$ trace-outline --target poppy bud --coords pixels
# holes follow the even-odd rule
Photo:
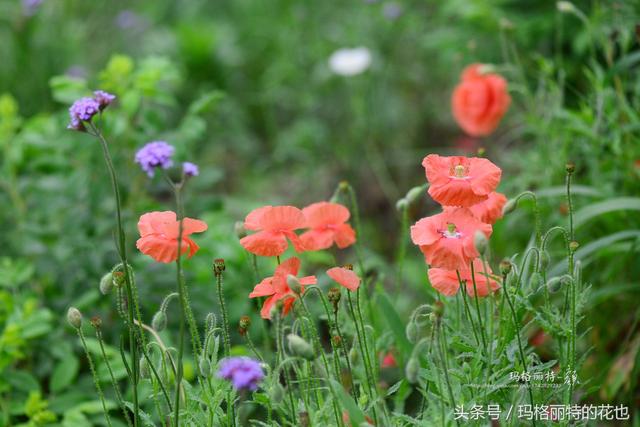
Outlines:
[[[209,360],[205,357],[200,357],[200,359],[198,365],[201,375],[206,378],[210,375],[211,371],[211,364]]]
[[[240,239],[247,236],[247,231],[242,221],[236,221],[234,225],[234,229],[236,236]]]
[[[110,292],[113,287],[113,276],[112,272],[108,272],[110,273],[104,274],[100,280],[99,287],[100,292],[104,295],[106,295]]]
[[[221,275],[222,273],[225,269],[225,263],[224,259],[220,258],[214,260],[214,268],[213,266],[214,274],[217,276]]]
[[[562,285],[562,283],[559,277],[553,277],[547,281],[546,286],[549,293],[555,293],[559,291]]]
[[[499,269],[502,275],[504,276],[508,275],[511,271],[512,267],[511,261],[505,258],[501,261],[499,265]]]
[[[569,174],[573,174],[575,171],[575,164],[572,162],[568,162],[566,165],[566,172]]]
[[[571,252],[575,252],[578,248],[579,247],[579,243],[576,241],[571,241],[569,244],[569,248]]]
[[[342,339],[340,335],[333,335],[331,339],[334,346],[338,348],[341,347],[342,343]]]
[[[125,282],[124,272],[120,271],[113,271],[112,274],[112,283],[117,287],[121,287]]]
[[[248,329],[251,324],[251,319],[247,316],[245,315],[240,318],[239,323],[239,332],[242,336],[246,335]]]
[[[144,356],[140,358],[139,363],[139,373],[141,378],[146,379],[150,378],[150,370],[148,362]]]
[[[272,403],[277,405],[279,403],[283,400],[285,392],[284,388],[280,383],[276,382],[269,388],[268,393],[269,399]]]
[[[90,320],[90,322],[95,329],[99,329],[101,327],[102,323],[102,321],[100,317],[98,316],[93,316]]]
[[[292,274],[288,274],[286,278],[286,282],[290,289],[296,294],[300,294],[302,290],[302,287],[300,282],[298,278]]]
[[[503,215],[507,215],[515,210],[517,206],[517,199],[511,199],[507,201],[507,202],[503,207],[502,211]]]
[[[341,293],[340,289],[336,287],[333,287],[328,290],[327,296],[328,300],[333,304],[334,310],[335,311],[337,311],[339,305],[338,305],[341,298]]]
[[[529,281],[530,287],[534,291],[538,289],[539,287],[543,285],[543,279],[541,274],[537,272],[534,272],[531,276]]]
[[[309,343],[299,336],[294,334],[288,334],[287,337],[288,345],[290,350],[293,354],[304,358],[308,360],[313,360],[314,356],[314,352],[312,347]]]
[[[478,230],[474,233],[474,244],[476,249],[481,256],[485,254],[488,248],[488,240],[486,236],[482,231]]]
[[[540,262],[539,260],[541,270],[544,271],[548,268],[550,261],[550,257],[548,253],[548,252],[544,250],[540,252]]]
[[[405,333],[407,338],[411,343],[415,343],[417,341],[418,335],[418,328],[415,322],[414,321],[410,321],[407,325],[405,329]]]
[[[560,282],[562,286],[571,286],[573,283],[573,277],[567,274],[560,277]]]
[[[352,364],[355,365],[357,364],[359,360],[359,356],[358,352],[355,347],[353,347],[351,348],[348,354],[349,359]]]
[[[339,184],[339,190],[342,191],[346,191],[349,187],[349,183],[346,181],[341,181]]]
[[[409,204],[407,199],[405,198],[400,198],[396,203],[396,208],[398,211],[402,211],[406,209],[408,209],[407,208]]]
[[[444,310],[444,304],[440,301],[436,301],[433,306],[433,313],[437,318],[441,318],[443,316]]]
[[[152,319],[152,327],[155,331],[159,332],[163,331],[166,327],[167,321],[167,317],[165,312],[161,310],[155,313]]]
[[[411,384],[416,384],[418,380],[419,372],[419,368],[420,368],[418,360],[414,355],[409,360],[406,366],[405,370],[405,374],[407,381]]]
[[[67,315],[67,319],[69,324],[76,329],[80,328],[82,324],[82,315],[80,311],[76,308],[71,306],[68,310]]]
[[[408,191],[405,197],[408,203],[411,204],[415,203],[424,193],[425,189],[425,185],[420,185],[422,186],[418,186],[414,187]]]

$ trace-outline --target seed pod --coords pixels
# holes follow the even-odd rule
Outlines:
[[[410,384],[415,384],[418,382],[419,370],[420,366],[418,360],[414,355],[409,360],[406,366],[405,371],[405,375],[407,379]]]
[[[155,331],[159,332],[163,331],[166,327],[167,321],[167,317],[165,312],[163,311],[159,311],[154,314],[154,315],[152,319],[152,327]]]
[[[341,335],[333,335],[331,339],[333,344],[336,348],[340,348],[342,345],[342,338],[339,336]]]
[[[222,273],[226,268],[224,259],[220,258],[214,260],[214,267],[213,265],[214,274],[217,276],[221,275]]]
[[[110,272],[104,275],[103,275],[101,279],[100,278],[99,288],[100,292],[104,295],[107,295],[112,290],[114,282],[113,281],[113,274]]]
[[[484,255],[486,252],[488,248],[488,240],[485,234],[481,231],[477,230],[474,234],[474,245],[476,249],[480,255]]]
[[[309,343],[299,336],[294,334],[288,334],[287,337],[288,345],[290,350],[293,354],[304,358],[308,360],[314,360],[314,352],[312,347]]]
[[[330,302],[334,305],[334,307],[338,304],[341,298],[341,293],[340,289],[336,287],[331,287],[333,288],[330,288],[327,294],[327,297]]]
[[[568,162],[566,165],[566,172],[569,174],[573,174],[575,171],[575,163],[571,162]],[[558,2],[561,3],[569,3],[567,2]],[[570,2],[569,4],[571,4]]]
[[[512,266],[511,262],[507,259],[505,258],[500,262],[499,267],[500,271],[502,275],[507,275],[511,272]]]
[[[93,316],[90,320],[90,322],[95,329],[100,329],[102,325],[102,319],[98,316]]]
[[[67,320],[70,325],[76,329],[79,329],[82,325],[82,318],[83,318],[81,313],[78,309],[74,307],[70,307],[68,310],[67,315]]]
[[[240,335],[244,336],[247,332],[249,327],[251,324],[251,319],[247,316],[245,315],[240,318],[239,323],[239,331]]]

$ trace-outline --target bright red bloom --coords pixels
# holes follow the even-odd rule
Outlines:
[[[424,158],[422,164],[425,169],[427,179],[430,184],[428,192],[434,200],[444,206],[457,206],[468,207],[488,199],[489,194],[497,188],[501,177],[501,169],[488,160],[483,158],[457,156],[445,157],[434,154],[430,154]]]
[[[180,223],[177,219],[175,212],[170,211],[158,212],[157,211],[144,214],[140,217],[138,224],[138,228],[141,237],[137,240],[136,245],[139,250],[143,253],[150,256],[155,260],[159,262],[168,263],[176,260],[178,256],[178,239]],[[184,218],[183,223],[181,249],[181,253],[189,252],[188,257],[193,256],[200,247],[188,237],[192,234],[205,231],[208,228],[206,223],[196,219],[188,218]]]
[[[483,64],[472,64],[463,71],[460,82],[456,87],[452,95],[452,112],[459,126],[471,136],[486,136],[493,132],[508,109],[511,99],[508,93],[506,80],[495,73],[482,73]]]
[[[250,298],[268,296],[264,303],[260,313],[262,318],[266,319],[270,319],[271,309],[278,300],[283,300],[283,315],[287,314],[293,305],[296,295],[287,284],[287,275],[297,276],[300,265],[300,260],[296,257],[292,257],[278,265],[272,277],[267,277],[254,287],[254,289],[249,295]],[[298,279],[301,286],[301,293],[304,292],[304,286],[317,283],[316,276],[307,276]]]
[[[397,367],[397,363],[395,358],[392,352],[388,351],[386,354],[383,358],[381,363],[381,367],[384,368],[392,368]]]
[[[446,296],[453,296],[459,291],[459,282],[457,272],[453,270],[447,270],[440,268],[431,268],[428,272],[429,280],[432,286],[440,293]],[[486,297],[489,293],[489,287],[492,292],[500,287],[498,281],[493,278],[491,269],[487,265],[486,276],[483,263],[480,259],[475,259],[473,262],[476,287],[479,297]],[[475,296],[473,281],[470,267],[468,265],[466,268],[458,270],[461,280],[466,282],[466,290],[469,296]]]
[[[350,269],[342,267],[335,267],[327,270],[327,274],[330,277],[340,285],[346,288],[351,291],[356,291],[360,285],[361,279],[357,275],[357,274]]]
[[[335,242],[340,249],[346,248],[356,242],[355,230],[346,222],[350,216],[349,210],[344,206],[336,203],[324,202],[320,202],[310,205],[302,210],[306,221],[306,225],[310,230],[301,235],[300,238],[306,250],[320,250],[329,248]]]
[[[468,267],[471,261],[479,256],[474,244],[474,233],[479,230],[489,238],[492,232],[492,226],[481,222],[466,208],[446,208],[442,213],[421,219],[411,227],[411,237],[414,244],[418,245],[425,256],[426,262],[433,267],[451,270],[462,270]]]
[[[481,202],[469,207],[469,210],[482,222],[490,224],[494,224],[499,219],[503,217],[503,213],[502,210],[507,201],[506,195],[496,192],[491,192],[485,201]]]
[[[245,237],[240,240],[241,245],[248,251],[256,255],[263,256],[278,256],[285,252],[288,246],[287,239],[289,239],[297,252],[302,252],[304,249],[299,237],[295,234],[294,230],[303,228],[305,224],[305,220],[301,210],[292,206],[265,206],[254,210],[245,217],[244,227],[248,230],[254,230],[259,232]]]

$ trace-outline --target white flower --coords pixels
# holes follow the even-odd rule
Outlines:
[[[351,49],[346,48],[335,51],[329,58],[329,68],[336,74],[346,76],[351,76],[360,74],[367,70],[371,63],[371,52],[365,47],[358,47]]]

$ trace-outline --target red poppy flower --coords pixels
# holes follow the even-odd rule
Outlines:
[[[461,77],[461,81],[456,87],[452,95],[452,109],[453,115],[460,127],[471,136],[486,136],[494,131],[509,107],[511,100],[507,90],[507,81],[502,77],[493,73],[483,73],[483,64],[472,64],[464,70]]]
[[[266,319],[270,319],[271,309],[279,299],[283,301],[283,315],[287,314],[293,305],[296,295],[287,284],[287,275],[297,276],[300,265],[300,260],[296,257],[292,257],[278,265],[272,277],[267,277],[254,287],[254,289],[249,295],[250,298],[268,296],[264,303],[260,313],[262,318]],[[298,279],[301,286],[301,292],[304,292],[304,286],[314,284],[318,281],[315,276],[307,276]]]
[[[381,363],[381,367],[384,368],[392,368],[397,367],[397,363],[395,358],[392,352],[388,351],[384,356]]]
[[[137,240],[136,245],[139,250],[143,253],[150,256],[155,260],[159,262],[168,263],[176,260],[178,256],[178,239],[180,223],[177,219],[175,212],[169,211],[162,212],[152,212],[144,214],[140,217],[138,224],[138,229],[141,237]],[[208,228],[206,223],[196,219],[188,218],[184,218],[182,224],[182,234],[181,253],[189,252],[188,257],[193,256],[199,248],[197,244],[188,237],[192,234],[205,231]]]
[[[487,200],[489,194],[497,188],[501,177],[501,169],[488,160],[483,158],[457,156],[445,157],[434,154],[430,154],[424,158],[422,164],[425,169],[427,179],[430,184],[428,192],[434,200],[444,206],[457,206],[468,207]]]
[[[469,207],[469,210],[482,222],[490,224],[494,224],[499,219],[503,217],[503,213],[502,210],[507,201],[506,195],[496,192],[491,192],[486,200]]]
[[[454,296],[458,291],[460,286],[457,272],[453,270],[447,270],[440,268],[431,268],[428,272],[429,280],[432,286],[440,293],[446,296]],[[491,293],[500,287],[498,281],[493,278],[491,269],[487,266],[486,276],[483,263],[480,259],[475,259],[473,262],[476,287],[479,297],[488,296],[490,287]],[[475,296],[473,281],[470,267],[458,269],[461,280],[465,281],[467,294],[471,296]]]
[[[426,262],[433,267],[451,270],[462,270],[468,267],[470,262],[479,256],[474,244],[474,233],[478,230],[484,233],[488,238],[492,232],[491,225],[483,223],[476,218],[467,208],[446,208],[442,213],[421,219],[411,227],[411,237],[414,244],[419,245],[425,256]]]
[[[301,210],[292,206],[265,206],[254,210],[245,217],[244,227],[248,230],[254,230],[258,232],[245,237],[240,240],[241,245],[248,251],[256,255],[263,256],[278,256],[285,252],[288,246],[287,239],[291,241],[296,251],[301,253],[304,249],[299,237],[295,234],[294,230],[303,228],[305,224],[305,220]]]
[[[324,202],[319,202],[306,207],[302,211],[306,220],[306,225],[310,230],[302,234],[300,238],[306,250],[320,250],[329,248],[335,242],[340,249],[346,248],[356,242],[355,230],[346,222],[350,216],[349,210],[344,206],[336,203]]]
[[[350,269],[342,267],[335,267],[327,270],[327,274],[330,277],[340,285],[346,288],[351,291],[356,291],[360,285],[361,279],[357,275],[357,274]]]

